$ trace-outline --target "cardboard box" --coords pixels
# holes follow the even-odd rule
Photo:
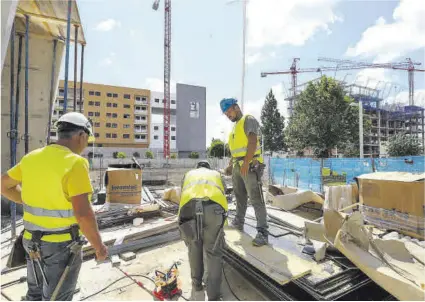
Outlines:
[[[140,204],[142,199],[142,171],[137,165],[133,164],[119,164],[115,165],[109,165],[109,166],[105,175],[106,201],[110,203],[131,204]]]
[[[422,238],[424,237],[425,216],[425,173],[419,174],[415,174],[404,172],[377,172],[359,176],[357,179],[359,186],[359,199],[364,217],[366,221],[379,227],[401,231],[408,232]]]

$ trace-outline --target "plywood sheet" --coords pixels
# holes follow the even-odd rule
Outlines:
[[[299,229],[304,229],[305,225],[305,221],[310,221],[297,215],[290,213],[273,209],[267,208],[267,214],[272,218],[280,220],[285,223],[293,226]]]
[[[233,229],[225,229],[225,236],[228,248],[249,263],[281,285],[285,284],[293,280],[301,277],[311,272],[311,269],[306,261],[288,252],[281,250],[277,251],[270,246],[254,247],[252,244],[252,237],[246,234]]]

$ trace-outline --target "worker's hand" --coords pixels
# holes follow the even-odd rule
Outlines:
[[[248,163],[245,161],[244,161],[240,169],[240,172],[243,177],[246,177],[248,175],[249,163]]]
[[[101,248],[96,249],[96,261],[100,262],[106,260],[106,259],[108,256],[108,250],[106,246],[102,243],[103,244],[99,247]]]

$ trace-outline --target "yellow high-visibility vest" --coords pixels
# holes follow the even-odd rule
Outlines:
[[[244,126],[245,120],[248,115],[244,115],[234,126],[230,134],[228,143],[232,158],[240,160],[246,156],[247,152],[248,142],[248,138],[245,133]],[[256,150],[254,154],[254,159],[258,160],[261,163],[263,163],[263,159],[262,152],[260,144],[260,138],[257,134],[257,146]]]
[[[195,198],[200,199],[208,199],[222,206],[226,213],[228,209],[228,205],[224,190],[224,188],[219,172],[205,168],[198,168],[190,171],[186,173],[182,189],[179,207],[179,215],[181,209],[190,201]]]

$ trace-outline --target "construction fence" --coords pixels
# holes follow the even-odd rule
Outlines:
[[[323,192],[325,185],[333,184],[348,183],[354,182],[354,178],[362,174],[377,172],[389,172],[393,171],[417,173],[425,173],[425,161],[423,156],[409,156],[407,157],[379,158],[331,158],[325,159],[303,158],[268,158],[266,162],[269,168],[269,183],[296,187],[317,192]]]

